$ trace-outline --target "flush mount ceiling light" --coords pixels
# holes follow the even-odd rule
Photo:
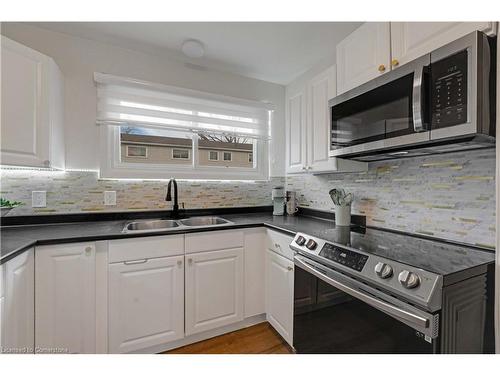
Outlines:
[[[200,41],[192,39],[188,40],[186,40],[182,45],[181,51],[188,57],[193,58],[201,58],[204,54],[205,50],[203,45]]]

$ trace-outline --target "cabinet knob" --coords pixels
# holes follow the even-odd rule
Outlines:
[[[287,268],[288,271],[292,271],[293,269],[293,267],[289,266]]]
[[[192,258],[189,258],[188,260],[188,264],[191,265],[193,262]]]
[[[304,165],[302,168],[302,170],[306,170],[307,169]]]
[[[382,72],[386,70],[386,68],[384,64],[380,64],[382,65],[379,65],[378,70],[380,72]]]
[[[92,251],[92,247],[86,247],[85,250],[85,254],[88,256],[90,256]]]
[[[397,59],[393,59],[391,62],[391,65],[394,67],[399,65],[399,61]]]
[[[179,267],[182,266],[182,260],[178,260],[177,263],[177,264]]]

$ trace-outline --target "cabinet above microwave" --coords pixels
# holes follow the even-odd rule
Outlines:
[[[480,32],[474,32],[417,59],[399,68],[329,100],[330,118],[330,156],[363,161],[372,161],[488,147],[494,147],[495,122],[495,84],[494,79],[495,61],[490,52],[496,41]]]

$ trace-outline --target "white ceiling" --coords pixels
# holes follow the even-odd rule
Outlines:
[[[40,27],[81,37],[178,60],[186,63],[195,64],[210,69],[229,72],[280,84],[287,84],[295,78],[309,69],[324,62],[334,61],[335,45],[362,23],[356,22],[282,22],[260,23],[212,22],[105,22],[53,23],[33,23]],[[205,46],[205,56],[199,59],[191,59],[183,55],[180,50],[182,43],[187,39],[199,39]]]

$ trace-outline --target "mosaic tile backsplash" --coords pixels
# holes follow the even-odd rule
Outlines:
[[[131,180],[104,180],[98,179],[97,172],[73,172],[10,170],[1,170],[1,195],[7,199],[20,201],[26,204],[11,211],[8,216],[66,213],[170,209],[172,203],[165,200],[167,181]],[[271,192],[273,185],[284,185],[284,178],[274,178],[267,182],[220,181],[178,181],[179,203],[185,203],[185,209],[204,208],[257,206],[272,205]],[[43,208],[31,208],[31,193],[34,189],[47,191],[47,206]],[[117,199],[117,206],[104,206],[104,191],[116,191]]]
[[[495,243],[495,149],[454,154],[406,159],[402,160],[371,163],[368,172],[353,174],[341,174],[288,176],[286,181],[287,189],[297,191],[300,205],[323,210],[333,210],[333,204],[328,194],[329,190],[335,187],[342,187],[354,193],[352,212],[366,216],[368,225],[433,236],[493,248]]]

